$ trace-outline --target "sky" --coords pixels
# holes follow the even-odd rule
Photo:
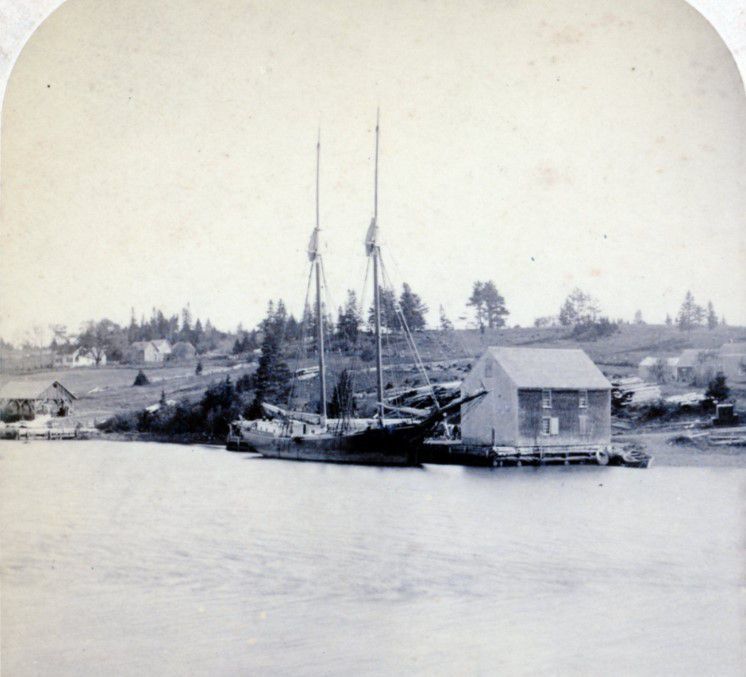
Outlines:
[[[674,314],[689,288],[702,304],[711,299],[730,324],[746,324],[746,97],[734,59],[712,26],[682,0],[580,0],[429,2],[249,2],[233,0],[69,0],[37,29],[17,60],[6,89],[0,139],[0,337],[21,341],[35,324],[64,323],[74,332],[85,319],[107,317],[123,323],[156,307],[173,314],[188,302],[193,314],[226,330],[260,321],[269,298],[281,298],[298,314],[305,295],[308,265],[305,249],[314,222],[315,142],[321,127],[321,221],[330,303],[340,305],[349,287],[361,292],[366,268],[363,240],[373,209],[373,131],[377,106],[382,109],[379,220],[388,268],[397,284],[407,280],[430,307],[433,324],[440,304],[453,321],[463,315],[473,281],[493,279],[508,303],[510,324],[531,324],[536,317],[553,314],[576,285],[597,297],[607,315],[631,319],[638,308],[650,323]]]

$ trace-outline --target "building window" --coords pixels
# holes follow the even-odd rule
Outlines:
[[[541,434],[545,436],[554,436],[559,434],[559,418],[555,417],[547,417],[542,417],[541,430]]]
[[[578,406],[582,409],[588,408],[588,390],[580,390],[579,393]]]
[[[579,434],[582,436],[586,436],[589,434],[588,427],[588,416],[583,414],[579,415]]]
[[[547,409],[552,408],[552,392],[548,389],[544,389],[542,392],[542,408]]]

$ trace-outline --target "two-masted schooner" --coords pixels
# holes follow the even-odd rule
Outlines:
[[[441,407],[434,396],[434,406],[424,417],[404,419],[385,418],[383,377],[380,284],[381,267],[378,220],[378,178],[379,124],[377,119],[375,133],[374,213],[365,240],[366,254],[372,262],[373,274],[373,303],[376,377],[377,417],[333,419],[327,418],[326,373],[321,289],[323,276],[320,242],[319,199],[320,138],[316,147],[316,223],[309,242],[308,254],[315,280],[316,341],[318,349],[319,414],[284,410],[276,405],[263,404],[264,412],[271,418],[244,422],[239,427],[241,443],[267,457],[285,459],[375,465],[413,465],[419,463],[419,451],[424,440],[438,424],[461,405],[485,393],[480,393],[456,400]]]

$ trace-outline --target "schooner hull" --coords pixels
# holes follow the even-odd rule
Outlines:
[[[247,430],[242,433],[242,440],[264,457],[300,461],[308,461],[387,466],[412,466],[418,463],[417,445],[400,432],[384,429],[372,429],[348,434],[336,434],[332,433],[301,436],[276,435],[269,432]]]

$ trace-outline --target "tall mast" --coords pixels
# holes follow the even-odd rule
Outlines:
[[[378,197],[378,168],[379,146],[379,110],[377,110],[377,116],[375,132],[375,162],[374,185],[374,212],[372,224],[372,245],[369,250],[373,257],[374,310],[375,322],[376,368],[376,379],[379,422],[383,426],[384,412],[382,356],[381,333],[380,300],[379,275],[379,267],[380,247],[377,241],[378,231],[377,217]]]
[[[322,264],[320,250],[319,194],[320,152],[320,129],[317,141],[316,166],[316,221],[308,252],[311,261],[315,271],[316,283],[316,302],[317,336],[319,371],[319,391],[321,424],[326,427],[327,419],[326,384],[324,347],[324,334],[322,310],[321,291]]]

